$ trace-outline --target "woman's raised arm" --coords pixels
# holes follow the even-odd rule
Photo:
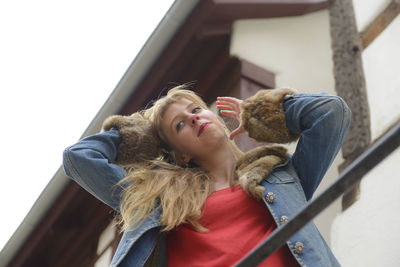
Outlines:
[[[232,133],[248,132],[249,136],[261,142],[280,143],[287,143],[295,140],[300,137],[296,150],[291,160],[300,178],[307,199],[310,199],[342,146],[345,134],[350,122],[351,112],[345,102],[339,96],[330,96],[323,93],[315,94],[299,94],[294,90],[287,88],[262,90],[255,95],[243,101],[234,98],[224,97],[218,99],[217,106],[221,111],[221,113],[241,120],[240,126]]]
[[[65,149],[63,155],[63,164],[65,172],[68,176],[79,184],[90,193],[114,209],[118,211],[120,201],[121,187],[115,186],[125,175],[124,169],[114,164],[117,157],[118,147],[121,141],[121,137],[117,129],[105,132],[86,137],[75,144]]]
[[[293,164],[300,178],[307,199],[310,199],[342,146],[346,131],[350,124],[351,112],[345,102],[339,96],[330,96],[323,93],[318,94],[299,94],[289,98],[284,101],[285,114],[287,126],[290,132],[301,134],[296,150],[292,158]]]

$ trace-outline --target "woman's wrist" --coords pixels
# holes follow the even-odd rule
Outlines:
[[[283,106],[283,102],[285,98],[289,98],[297,94],[296,90],[289,88],[278,88],[280,89],[261,90],[255,95],[243,101],[241,105],[242,110],[240,116],[241,122],[244,128],[248,133],[250,137],[260,142],[279,143],[286,143],[294,141],[298,139],[299,135],[290,133],[286,125],[285,113]]]

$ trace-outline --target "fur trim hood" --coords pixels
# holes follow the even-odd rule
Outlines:
[[[298,94],[296,90],[289,88],[278,88],[280,89],[264,90],[260,90],[253,96],[245,100],[241,105],[242,113],[241,111],[240,118],[243,126],[251,138],[261,142],[276,143],[287,143],[292,142],[298,139],[299,135],[290,133],[286,125],[285,115],[283,107],[283,100],[286,95],[293,95]]]
[[[272,145],[270,146],[264,146],[255,148],[251,150],[246,153],[238,160],[236,169],[239,179],[239,183],[243,189],[247,192],[247,194],[258,200],[262,198],[265,188],[261,185],[261,181],[267,177],[273,170],[275,166],[285,163],[288,159],[287,151],[286,148],[280,145]]]
[[[138,112],[128,116],[114,115],[107,118],[104,122],[102,127],[102,131],[107,131],[114,128],[118,130],[122,138],[122,141],[119,146],[116,164],[125,167],[132,164],[139,163],[142,161],[154,159],[158,157],[160,153],[160,142],[153,132],[150,121],[144,117],[142,113]]]

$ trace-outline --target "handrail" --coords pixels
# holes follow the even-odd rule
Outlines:
[[[287,240],[323,210],[344,193],[348,191],[360,181],[366,173],[372,169],[400,145],[400,121],[389,131],[382,137],[372,145],[340,174],[338,180],[317,197],[304,206],[295,216],[283,225],[278,228],[267,238],[240,261],[236,266],[241,267],[255,266],[261,262],[275,251],[284,245]]]

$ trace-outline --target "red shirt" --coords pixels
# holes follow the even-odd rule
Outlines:
[[[232,188],[228,188],[217,191],[211,194],[207,199],[203,209],[203,215],[199,222],[210,232],[200,232],[196,231],[188,224],[181,225],[167,235],[167,259],[169,267],[189,266],[193,267],[200,266],[214,267],[233,266],[252,250],[258,244],[268,236],[276,227],[275,223],[270,213],[265,205],[262,201],[257,201],[247,195],[239,185]],[[259,265],[263,267],[269,266],[278,267],[299,266],[297,262],[291,254],[287,246],[284,246],[270,256]]]

